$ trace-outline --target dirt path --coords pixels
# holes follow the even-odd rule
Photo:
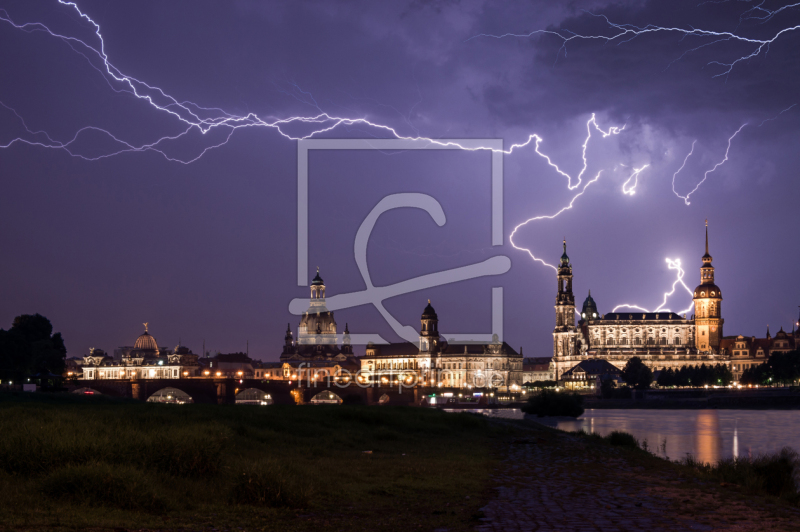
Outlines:
[[[800,531],[800,509],[789,508],[765,499],[749,497],[739,493],[737,488],[685,477],[679,468],[641,452],[633,452],[542,427],[530,428],[530,437],[514,441],[492,479],[496,495],[482,510],[484,517],[476,529],[480,531],[673,531],[678,530],[713,531]]]

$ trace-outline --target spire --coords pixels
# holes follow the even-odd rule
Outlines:
[[[708,237],[708,221],[706,218],[705,223],[705,228],[706,226],[705,233],[705,254],[707,255],[709,254]]]
[[[567,254],[566,245],[566,240],[564,237],[563,244],[563,254],[562,254],[560,262],[561,262],[561,266],[568,266],[569,264],[569,258]]]
[[[345,328],[344,332],[345,334],[349,334],[349,331],[348,324],[347,322]]]
[[[766,338],[770,338],[771,337],[770,334],[769,325],[767,325],[767,329]]]

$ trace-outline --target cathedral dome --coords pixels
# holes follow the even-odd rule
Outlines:
[[[707,284],[702,284],[697,287],[694,291],[694,298],[703,298],[722,299],[721,295],[721,291],[718,286],[712,283]]]
[[[583,304],[581,315],[582,319],[594,319],[598,318],[597,306],[591,295],[590,290],[588,296]]]
[[[155,338],[146,331],[141,335],[139,336],[135,342],[134,346],[134,350],[141,350],[158,351],[158,347]]]
[[[422,319],[437,319],[438,321],[438,317],[429,300],[428,299],[428,303],[424,310],[422,315]]]

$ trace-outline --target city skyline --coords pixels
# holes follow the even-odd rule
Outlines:
[[[484,150],[316,152],[309,156],[309,271],[320,265],[331,296],[365,289],[352,252],[356,232],[373,207],[389,194],[425,193],[440,203],[448,221],[441,226],[411,208],[382,215],[369,241],[368,259],[376,287],[505,255],[512,265],[505,274],[434,287],[385,300],[386,309],[405,325],[415,327],[426,300],[431,299],[443,320],[442,331],[490,331],[492,287],[503,287],[503,339],[533,357],[551,353],[555,272],[527,254],[556,265],[566,237],[575,271],[576,304],[590,291],[603,314],[624,303],[655,309],[676,278],[665,259],[680,259],[688,287],[696,286],[703,247],[703,220],[708,219],[718,282],[725,291],[725,333],[761,336],[795,324],[800,294],[790,274],[774,283],[774,270],[790,272],[800,256],[793,239],[799,219],[796,138],[800,114],[791,32],[772,42],[769,52],[738,63],[733,44],[706,45],[702,37],[655,34],[605,45],[584,40],[566,42],[552,34],[520,36],[533,30],[613,35],[598,14],[615,23],[732,31],[764,39],[797,23],[794,10],[759,19],[742,7],[721,3],[664,11],[657,3],[511,4],[502,10],[477,2],[469,9],[415,4],[384,9],[241,2],[221,15],[211,4],[77,3],[83,18],[68,4],[1,2],[0,34],[12,53],[0,59],[5,75],[0,87],[0,166],[5,192],[0,198],[0,245],[4,250],[0,329],[20,314],[43,313],[63,335],[70,356],[83,356],[91,346],[111,350],[135,338],[146,320],[161,345],[185,344],[195,351],[248,351],[257,359],[278,360],[287,320],[294,328],[299,318],[287,310],[292,299],[307,297],[308,287],[297,285],[297,140],[313,131],[306,122],[282,128],[195,131],[159,146],[174,162],[152,149],[115,154],[120,145],[94,126],[136,146],[181,133],[181,122],[130,93],[87,48],[49,35],[36,24],[100,47],[95,21],[110,64],[183,102],[271,120],[325,113],[354,120],[314,138],[500,139],[503,155],[502,245],[494,246],[491,229],[491,154]],[[374,306],[337,310],[337,320],[356,334],[377,333],[394,342],[399,340]],[[679,288],[668,307],[677,312],[687,307],[692,297]],[[46,139],[64,142],[78,135],[68,154]]]

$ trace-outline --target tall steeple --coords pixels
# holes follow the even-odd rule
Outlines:
[[[713,257],[709,254],[708,231],[708,221],[706,218],[705,235],[705,253],[702,258],[703,264],[701,268],[701,284],[714,284],[714,268],[712,264]]]
[[[563,245],[563,253],[560,259],[560,264],[557,271],[558,287],[556,302],[556,328],[565,327],[574,327],[575,323],[574,309],[575,305],[572,289],[572,269],[566,247],[566,241],[564,238]]]
[[[571,359],[579,352],[578,339],[579,333],[575,326],[575,301],[572,286],[572,268],[566,247],[566,238],[563,242],[563,251],[557,271],[558,290],[555,304],[556,316],[556,322],[553,334],[553,353],[555,376],[556,380],[560,377],[562,369],[573,366],[575,361]]]
[[[702,258],[701,275],[701,283],[694,291],[693,297],[695,309],[695,346],[701,352],[718,351],[723,334],[722,329],[724,321],[721,317],[721,306],[722,298],[720,288],[715,285],[715,274],[711,256],[709,252],[708,233],[708,220],[706,220],[705,237],[705,253]]]

